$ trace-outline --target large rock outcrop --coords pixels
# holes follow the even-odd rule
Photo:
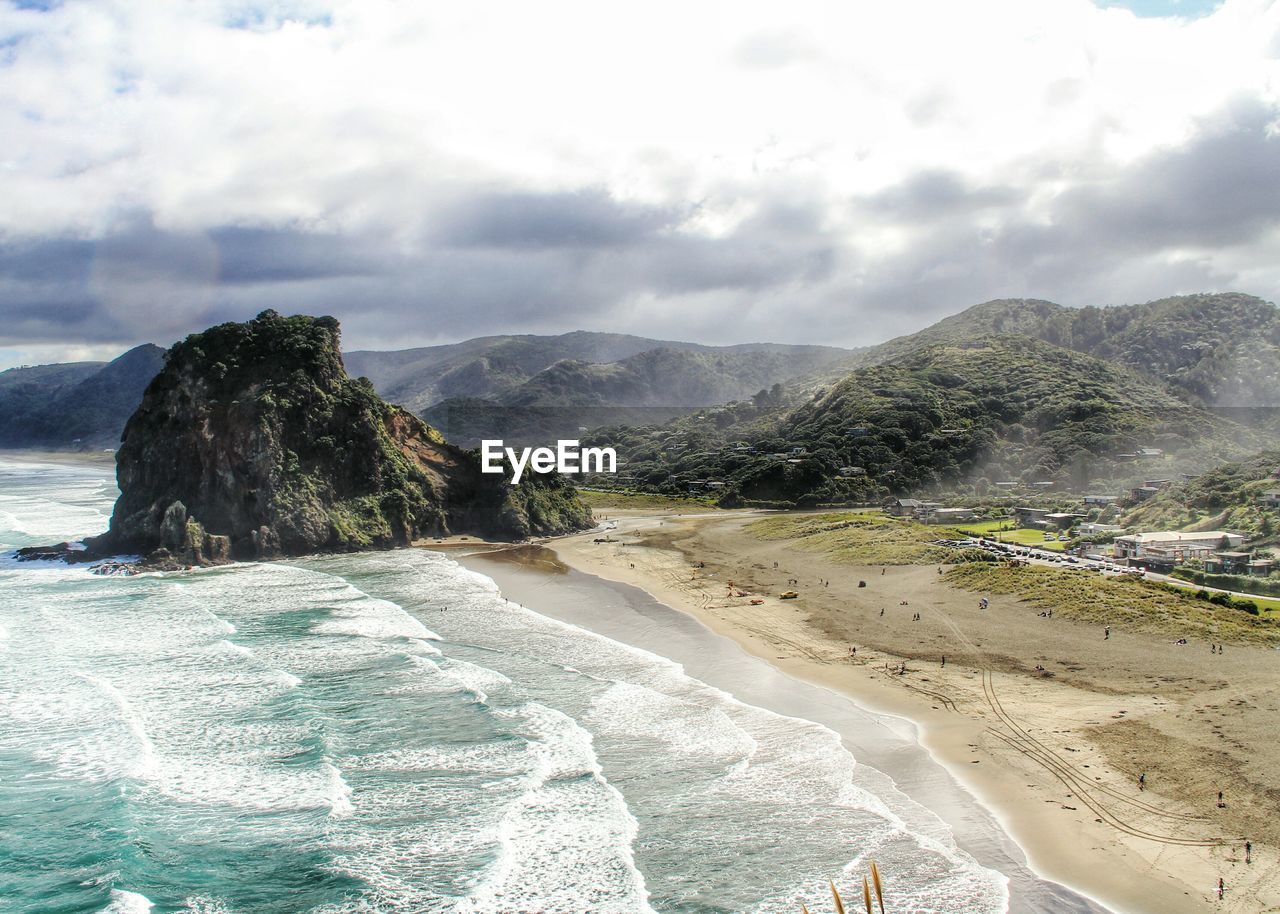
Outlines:
[[[590,526],[591,514],[569,483],[554,475],[529,477],[518,486],[508,485],[503,476],[481,473],[477,455],[451,446],[417,417],[380,399],[366,379],[348,377],[340,355],[338,322],[329,317],[283,317],[269,310],[250,322],[222,324],[174,345],[126,426],[117,456],[118,498],[107,534],[87,541],[89,555],[138,553],[156,563],[203,564],[404,545],[419,537],[463,532],[504,539],[563,533]]]

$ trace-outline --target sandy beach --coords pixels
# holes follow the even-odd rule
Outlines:
[[[615,529],[561,538],[550,544],[553,553],[524,551],[519,560],[553,566],[557,561],[601,578],[641,588],[667,606],[683,611],[785,673],[850,697],[865,708],[906,718],[918,728],[919,742],[995,815],[1026,854],[1035,872],[1125,914],[1208,911],[1259,912],[1280,910],[1280,825],[1274,817],[1280,798],[1271,781],[1280,757],[1280,702],[1274,694],[1276,651],[1230,643],[1219,656],[1205,643],[1174,644],[1169,636],[1116,629],[1107,639],[1100,627],[1042,615],[1013,597],[995,595],[983,611],[975,594],[948,586],[935,566],[857,566],[760,539],[743,529],[758,516],[743,511],[685,515],[600,509]],[[778,599],[788,588],[799,592],[797,600]],[[1251,863],[1245,861],[1245,840],[1252,841]]]

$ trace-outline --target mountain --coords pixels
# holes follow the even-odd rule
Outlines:
[[[1280,535],[1280,508],[1275,503],[1265,504],[1264,492],[1280,490],[1280,449],[1271,449],[1242,460],[1225,463],[1195,477],[1170,485],[1151,498],[1135,506],[1122,518],[1125,524],[1147,529],[1228,530],[1247,534],[1251,545],[1275,543]]]
[[[1137,305],[1071,308],[1040,300],[1016,299],[996,300],[977,305],[921,331],[862,351],[845,364],[850,367],[889,363],[923,347],[966,340],[990,334],[1018,334],[1100,358],[1158,380],[1188,402],[1211,407],[1280,407],[1280,308],[1261,299],[1238,293],[1180,295]]]
[[[146,344],[130,350],[109,363],[76,363],[12,369],[0,373],[0,448],[83,449],[113,447],[119,442],[121,430],[142,397],[143,390],[164,364],[164,350],[157,346]]]
[[[691,408],[712,406],[750,397],[835,356],[824,350],[814,353],[799,347],[766,347],[747,349],[728,347],[713,350],[657,348],[613,362],[597,363],[569,360],[560,361],[492,399],[458,398],[443,401],[422,414],[458,444],[473,444],[485,436],[526,443],[579,435],[579,429],[613,425],[653,425],[688,413]]]
[[[503,475],[481,474],[478,456],[445,444],[440,435],[412,414],[379,398],[367,381],[347,376],[339,349],[339,326],[333,318],[283,317],[269,310],[248,323],[227,323],[193,335],[174,346],[126,426],[117,457],[118,497],[107,534],[88,542],[88,555],[139,553],[156,565],[204,563],[405,545],[418,536],[462,531],[510,539],[582,529],[590,524],[590,512],[562,478],[534,474],[519,486],[507,485]]]
[[[680,492],[690,480],[712,480],[723,485],[726,501],[782,501],[809,504],[865,500],[936,487],[1008,480],[1083,485],[1093,478],[1110,478],[1137,448],[1146,446],[1172,453],[1190,452],[1202,463],[1238,455],[1254,444],[1250,433],[1227,420],[1185,403],[1160,385],[1125,368],[1032,338],[1005,334],[907,349],[892,363],[863,366],[797,405],[784,396],[711,410],[660,428],[610,430],[588,438],[594,444],[608,442],[619,448],[619,462],[635,485]]]
[[[420,413],[445,400],[483,399],[503,405],[697,406],[720,402],[848,358],[852,352],[834,347],[772,344],[748,344],[720,347],[615,334],[578,331],[556,336],[521,335],[479,338],[456,344],[391,352],[353,351],[344,356],[352,373],[369,378],[382,395]],[[589,381],[596,390],[590,402],[564,403],[564,392],[580,381]],[[629,360],[647,354],[653,355],[634,363]],[[757,368],[745,364],[754,359],[760,360]],[[621,366],[614,372],[605,367],[615,363]],[[653,371],[665,365],[667,374]]]

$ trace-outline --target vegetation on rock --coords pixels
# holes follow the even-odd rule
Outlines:
[[[418,537],[462,531],[503,538],[560,533],[589,526],[590,512],[563,478],[532,475],[520,486],[508,486],[503,476],[480,474],[478,455],[445,444],[440,435],[412,414],[380,399],[367,379],[347,376],[339,350],[339,327],[333,318],[283,317],[269,310],[251,322],[223,324],[175,344],[127,425],[117,459],[120,494],[108,534],[90,544],[94,551],[150,553],[160,548],[187,561],[207,560],[210,550],[238,558],[258,558],[403,545]]]

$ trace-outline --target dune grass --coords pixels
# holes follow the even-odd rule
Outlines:
[[[951,568],[944,579],[951,585],[977,593],[1012,595],[1038,609],[1053,609],[1056,616],[1103,625],[1121,625],[1183,637],[1212,641],[1280,644],[1280,625],[1272,617],[1251,615],[1241,610],[1220,606],[1196,598],[1194,590],[1128,577],[1106,577],[1089,572],[1029,565],[974,563]]]
[[[814,514],[790,514],[767,517],[748,525],[746,529],[759,539],[775,541],[791,540],[797,548],[822,554],[834,561],[859,565],[922,565],[955,562],[971,556],[951,548],[932,545],[932,541],[960,537],[959,533],[951,527],[928,526],[874,512],[825,512]]]

